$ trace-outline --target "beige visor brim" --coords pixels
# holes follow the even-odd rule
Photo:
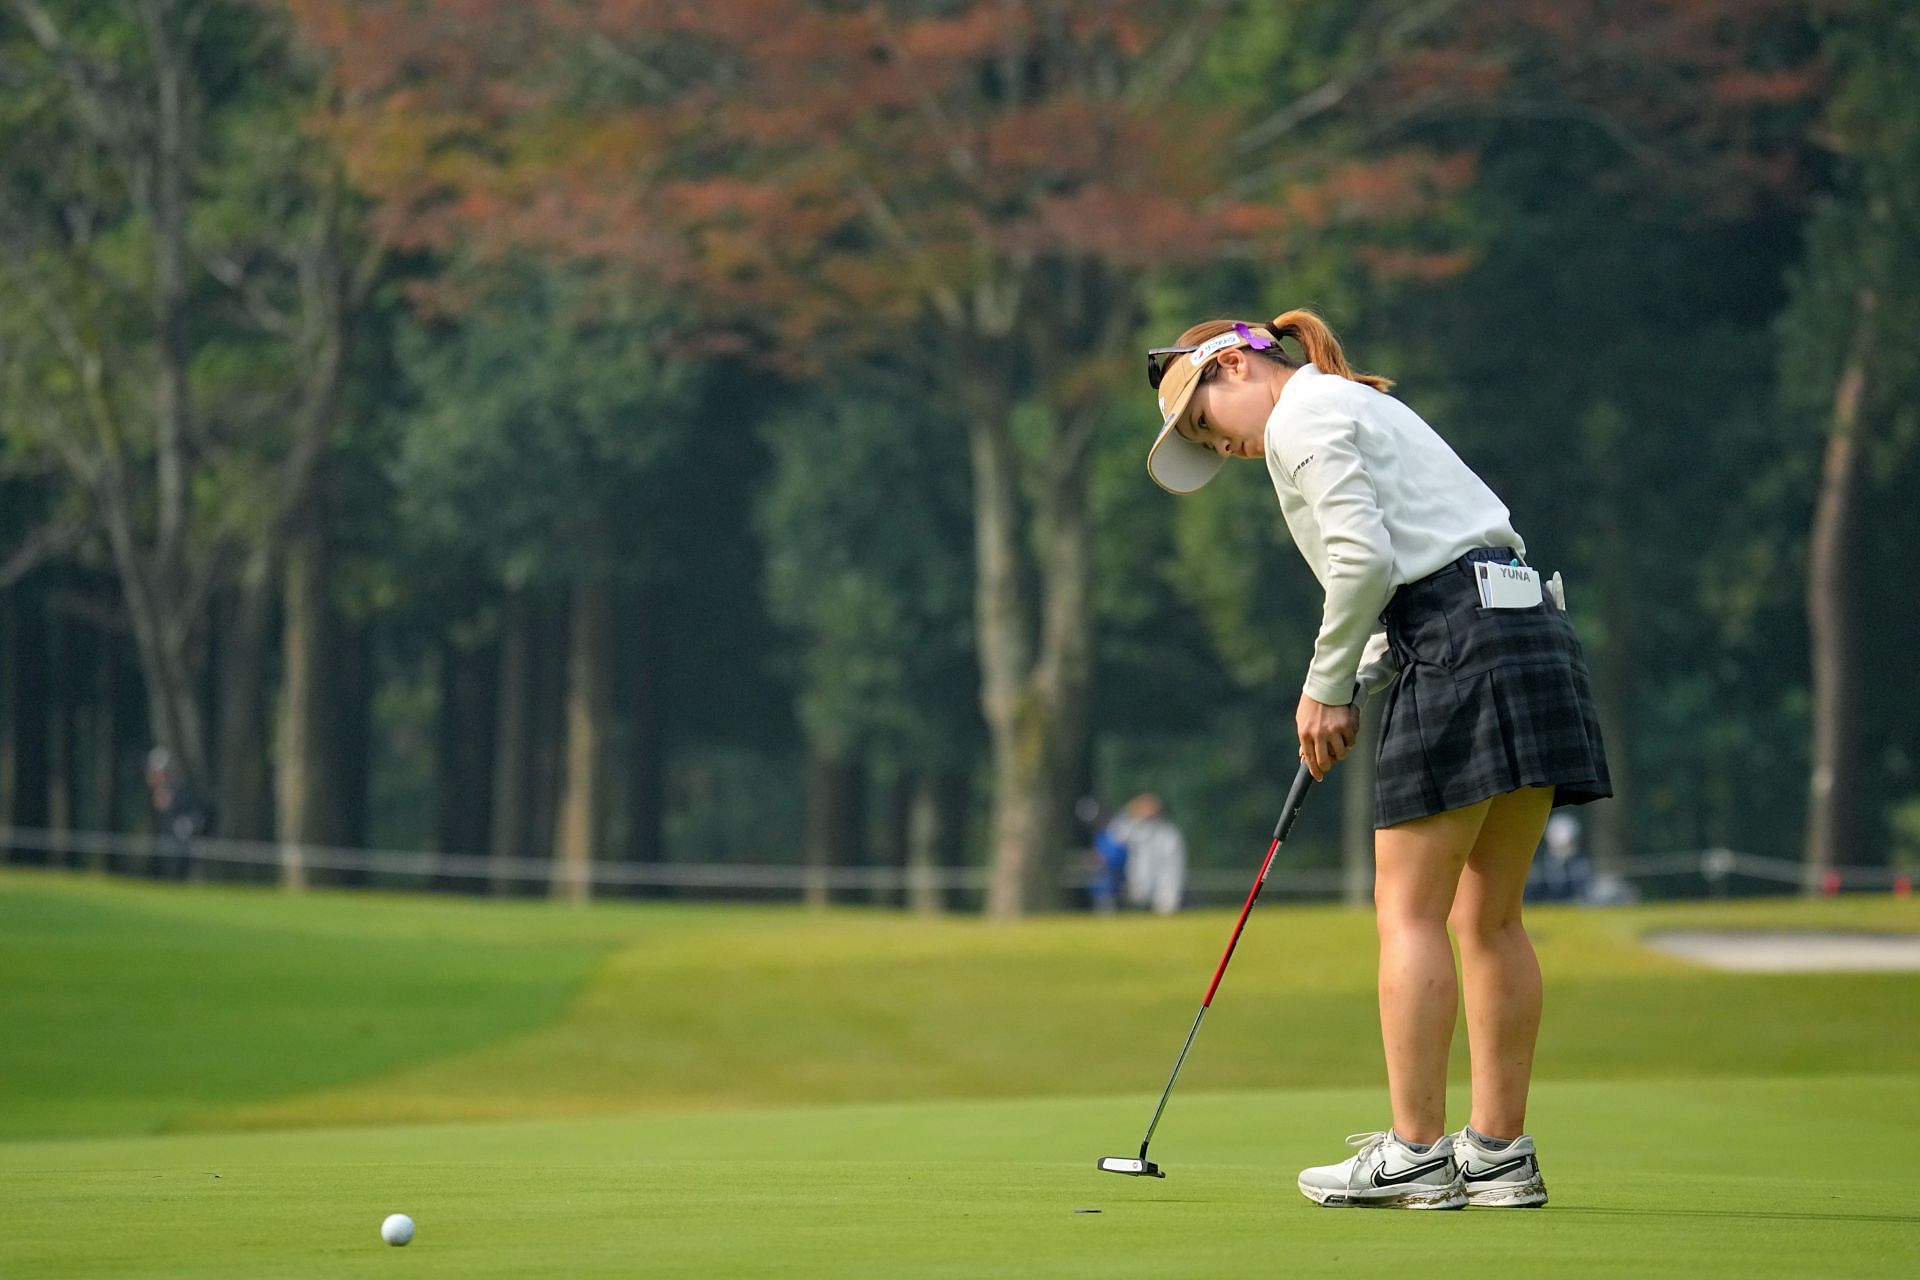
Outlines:
[[[1178,495],[1192,494],[1204,486],[1219,472],[1225,461],[1224,455],[1182,437],[1175,428],[1200,385],[1199,378],[1194,376],[1168,407],[1162,428],[1149,453],[1146,466],[1150,476],[1161,488]]]

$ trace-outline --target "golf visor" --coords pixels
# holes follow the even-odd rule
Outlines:
[[[1270,337],[1250,333],[1246,325],[1239,326],[1193,347],[1156,348],[1149,351],[1149,382],[1156,389],[1163,425],[1147,456],[1147,472],[1160,487],[1175,494],[1191,494],[1209,482],[1224,464],[1224,456],[1179,434],[1176,429],[1198,389],[1205,367],[1223,352],[1238,346],[1263,347],[1273,345]]]

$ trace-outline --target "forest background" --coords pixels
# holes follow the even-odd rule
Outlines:
[[[279,844],[278,878],[311,883],[310,848],[372,846],[551,860],[551,891],[584,896],[596,865],[705,862],[984,867],[984,894],[945,901],[1008,917],[1060,903],[1079,856],[1074,801],[1164,794],[1203,868],[1247,864],[1293,773],[1292,716],[1320,608],[1260,468],[1234,468],[1201,496],[1177,501],[1147,481],[1141,459],[1157,424],[1140,354],[1199,319],[1313,307],[1508,500],[1535,564],[1562,571],[1594,676],[1619,797],[1589,812],[1596,861],[1716,846],[1803,860],[1810,888],[1834,865],[1920,868],[1920,684],[1908,676],[1920,482],[1920,13],[1894,0],[1248,0],[358,0],[0,0],[0,826],[58,832],[152,830],[146,767],[155,746],[221,836]],[[1312,867],[1364,856],[1366,772],[1345,767],[1346,804],[1315,805],[1289,858]]]

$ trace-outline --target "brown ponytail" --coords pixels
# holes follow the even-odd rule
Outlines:
[[[1348,364],[1340,344],[1333,332],[1315,312],[1305,308],[1286,311],[1267,324],[1253,323],[1250,328],[1269,331],[1276,339],[1292,338],[1320,371],[1344,377],[1384,392],[1393,385],[1392,380],[1376,375],[1356,373]],[[1198,345],[1233,329],[1237,322],[1230,320],[1211,320],[1192,326],[1179,337],[1178,346]],[[1296,358],[1278,345],[1264,349],[1249,351],[1250,355],[1269,359],[1290,368],[1297,367]],[[1202,381],[1211,381],[1217,373],[1218,364],[1210,364],[1202,373]]]
[[[1376,375],[1356,373],[1348,364],[1338,338],[1320,317],[1312,310],[1301,308],[1285,312],[1273,319],[1267,327],[1280,338],[1292,337],[1298,342],[1311,362],[1323,373],[1335,374],[1385,392],[1393,385],[1392,380]]]

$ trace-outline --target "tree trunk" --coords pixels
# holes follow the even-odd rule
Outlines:
[[[260,544],[249,555],[220,652],[220,743],[217,779],[211,779],[217,829],[224,837],[260,842],[271,838],[268,715],[265,700],[268,635],[271,611],[271,550]]]
[[[277,778],[278,828],[282,885],[291,890],[305,888],[309,878],[302,849],[335,843],[328,817],[333,781],[329,778],[332,700],[327,685],[333,637],[329,633],[329,564],[324,530],[309,524],[289,542],[284,573],[283,673]]]
[[[1370,699],[1363,708],[1361,735],[1355,750],[1340,763],[1342,810],[1342,899],[1349,907],[1363,907],[1371,904],[1374,873],[1374,824],[1376,789],[1376,752],[1382,712],[1375,699]]]
[[[188,453],[193,414],[189,371],[192,358],[189,285],[189,204],[197,161],[192,56],[179,40],[167,6],[158,0],[140,0],[138,7],[151,61],[155,106],[144,193],[153,232],[152,314],[158,354],[154,404],[155,539],[150,565],[139,603],[129,599],[130,608],[149,615],[148,679],[156,685],[154,723],[173,756],[182,782],[200,795],[211,795],[206,727],[198,701],[197,625],[187,583]]]
[[[80,668],[74,649],[78,631],[55,612],[48,617],[48,626],[47,801],[48,828],[57,833],[70,833],[75,825],[76,725],[84,698],[75,686]],[[49,859],[60,864],[66,864],[76,856],[63,853]]]
[[[863,760],[827,749],[818,743],[809,743],[806,773],[806,814],[804,823],[803,856],[807,871],[802,898],[808,906],[819,907],[829,904],[831,893],[826,872],[836,865],[863,865],[866,857],[866,771]]]
[[[621,649],[628,659],[626,665],[627,768],[626,859],[638,863],[659,862],[663,856],[666,764],[661,714],[659,623],[656,614],[659,594],[653,589],[643,588],[634,593],[629,605]]]
[[[1856,845],[1858,792],[1858,706],[1853,605],[1854,573],[1851,554],[1857,505],[1862,407],[1867,392],[1872,328],[1878,300],[1874,288],[1862,286],[1856,293],[1855,332],[1834,393],[1820,487],[1814,512],[1808,563],[1807,601],[1813,693],[1809,799],[1804,854],[1803,889],[1810,894],[1822,893],[1828,875]]]
[[[117,705],[121,690],[118,674],[118,655],[113,636],[102,630],[96,633],[88,731],[88,758],[91,770],[89,785],[91,802],[88,817],[95,829],[104,832],[116,832],[119,828],[119,718]],[[105,856],[97,852],[89,856],[89,868],[96,871],[103,869]]]
[[[809,743],[804,777],[805,805],[802,838],[802,852],[804,869],[802,899],[807,906],[817,908],[829,903],[829,887],[825,872],[831,864],[834,841],[831,833],[834,786],[833,779],[835,764],[831,756],[815,744]]]
[[[901,770],[890,779],[884,790],[884,801],[871,846],[872,866],[904,871],[908,862],[909,829],[911,824],[913,799],[916,789],[916,778],[911,770]],[[891,905],[899,900],[895,889],[875,887],[868,898],[874,905]]]
[[[1089,472],[1084,460],[1084,442],[1091,439],[1094,423],[1091,414],[1063,423],[1036,518],[1041,534],[1041,647],[1036,681],[1046,722],[1043,809],[1033,822],[1041,840],[1031,903],[1045,907],[1057,906],[1062,896],[1061,874],[1078,838],[1072,815],[1080,766],[1089,757],[1088,728],[1092,662],[1091,527],[1087,509]]]
[[[977,406],[970,432],[977,557],[976,620],[983,679],[982,704],[989,729],[994,785],[987,915],[1010,919],[1058,900],[1061,857],[1067,843],[1069,803],[1064,772],[1085,729],[1091,631],[1087,597],[1089,571],[1084,438],[1090,434],[1090,418],[1067,421],[1040,488],[1035,519],[1042,547],[1038,639],[1022,561],[1019,455],[1004,414],[987,405]]]
[[[1048,854],[1048,832],[1059,806],[1056,791],[1049,776],[1045,727],[1037,696],[1029,692],[1021,697],[1003,726],[990,726],[994,786],[990,824],[991,849],[986,914],[997,919],[1014,919],[1051,901],[1043,874],[1053,860]]]
[[[1617,875],[1624,870],[1632,848],[1632,817],[1635,792],[1633,762],[1630,743],[1632,717],[1629,712],[1634,677],[1626,639],[1614,637],[1609,627],[1598,648],[1598,663],[1592,672],[1596,715],[1604,742],[1608,745],[1607,760],[1613,795],[1588,807],[1590,827],[1587,844],[1596,874]]]
[[[494,697],[499,660],[497,645],[489,644],[467,647],[453,641],[442,648],[439,727],[435,774],[437,848],[448,853],[484,856],[491,846],[489,828],[491,809],[488,794],[493,753],[492,735],[498,714]],[[447,887],[471,888],[465,881],[452,881]]]
[[[348,626],[332,603],[328,588],[330,556],[323,537],[317,544],[304,535],[291,543],[287,561],[285,621],[282,637],[284,678],[276,738],[276,839],[281,843],[281,865],[303,864],[299,850],[311,847],[363,848],[368,841],[371,738],[370,636],[364,625]],[[342,885],[362,885],[370,878],[365,871],[332,872],[328,879]]]
[[[529,819],[533,788],[532,753],[535,716],[533,661],[537,647],[537,609],[524,591],[513,591],[505,601],[499,650],[489,846],[494,866],[491,885],[494,894],[508,893],[515,885],[505,868],[511,859],[533,856],[528,846]]]
[[[552,884],[552,896],[584,903],[592,893],[592,864],[602,855],[606,804],[607,760],[606,737],[611,708],[611,660],[612,656],[611,587],[603,573],[576,584],[573,592],[566,699],[565,766],[555,838],[555,866]]]
[[[13,720],[12,825],[33,829],[46,828],[49,818],[49,638],[45,594],[37,587],[14,592],[11,611],[17,615],[12,656],[14,686],[12,712]]]
[[[965,818],[965,774],[928,767],[915,771],[907,824],[907,908],[919,914],[937,914],[944,910],[948,897],[936,878],[939,872],[957,864]]]
[[[1636,790],[1631,746],[1633,730],[1632,708],[1638,672],[1632,612],[1635,589],[1630,539],[1612,515],[1604,517],[1600,544],[1603,549],[1595,581],[1595,592],[1602,619],[1595,663],[1591,670],[1596,714],[1603,740],[1610,748],[1607,759],[1613,796],[1591,806],[1589,848],[1595,873],[1616,876],[1624,870],[1631,853]]]
[[[337,174],[321,183],[309,234],[299,254],[301,340],[297,347],[302,379],[290,449],[276,476],[277,503],[261,554],[273,559],[284,545],[286,562],[281,759],[276,791],[282,805],[292,807],[277,823],[285,884],[296,889],[306,873],[299,863],[301,846],[341,846],[351,843],[365,800],[364,755],[343,756],[343,629],[332,601],[332,533],[326,458],[336,425],[336,408],[354,303],[360,286],[339,260],[341,235]]]
[[[944,895],[936,879],[939,868],[939,812],[933,770],[921,768],[912,775],[913,788],[909,804],[906,837],[906,904],[911,911],[924,915],[939,914],[944,908]]]
[[[1629,465],[1633,455],[1626,416],[1605,405],[1592,415],[1583,434],[1590,469],[1604,488],[1594,508],[1595,557],[1593,592],[1600,622],[1597,645],[1587,645],[1596,715],[1607,751],[1613,797],[1590,806],[1586,816],[1591,824],[1587,846],[1597,875],[1619,875],[1631,857],[1636,796],[1632,749],[1635,697],[1640,667],[1634,613],[1640,588],[1636,581],[1635,537],[1622,520],[1632,504],[1625,499],[1628,488],[1645,482],[1643,475]]]
[[[529,837],[525,856],[546,859],[554,857],[556,832],[565,776],[568,720],[568,671],[571,622],[569,604],[565,600],[541,602],[536,630],[533,664],[533,715],[530,730],[530,762],[532,777],[529,802]]]
[[[370,822],[370,768],[372,732],[372,635],[365,622],[350,621],[333,610],[329,629],[335,640],[329,659],[329,684],[334,702],[329,746],[332,760],[327,772],[334,786],[328,809],[333,813],[333,841],[347,847],[366,847]]]
[[[1020,565],[1017,458],[1006,420],[1007,407],[990,404],[977,409],[969,430],[976,545],[976,633],[982,673],[982,707],[989,731],[993,792],[990,826],[990,877],[986,913],[1001,918],[1019,916],[1028,906],[1028,883],[1040,858],[1033,828],[1040,773],[1044,766],[1044,736],[1029,688],[1033,628]]]
[[[938,852],[939,864],[950,869],[965,865],[971,837],[974,802],[975,778],[968,769],[950,768],[938,771],[936,788],[938,820],[937,827]]]
[[[188,208],[196,159],[192,66],[189,52],[178,44],[168,19],[171,6],[159,0],[140,0],[139,10],[149,50],[155,93],[147,197],[153,225],[153,315],[159,355],[155,403],[158,446],[155,451],[159,564],[169,569],[184,562],[186,527],[186,452],[191,412],[189,367],[192,351],[188,290]]]
[[[141,668],[150,735],[156,745],[166,749],[180,778],[197,789],[208,776],[205,718],[200,703],[201,658],[197,619],[178,618],[151,605],[147,599],[154,586],[143,569],[122,559],[120,571]],[[139,554],[129,547],[129,557]]]
[[[16,588],[0,592],[0,826],[14,826],[16,813],[19,709],[19,603],[23,594]]]

